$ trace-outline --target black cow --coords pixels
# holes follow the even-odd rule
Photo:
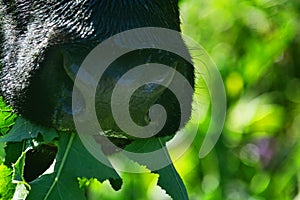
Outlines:
[[[145,27],[160,27],[180,31],[180,24],[178,6],[178,0],[70,0],[1,0],[1,27],[3,43],[2,49],[3,53],[2,67],[0,77],[1,94],[6,102],[13,107],[15,111],[27,119],[39,124],[56,128],[62,130],[74,130],[72,104],[72,94],[74,78],[83,60],[95,46],[111,36],[130,29]],[[109,80],[115,79],[127,71],[130,67],[151,62],[165,64],[172,67],[178,66],[176,69],[183,74],[193,87],[194,83],[194,75],[193,66],[180,57],[169,52],[152,49],[140,50],[129,53],[125,58],[120,58],[113,63],[111,69],[106,74]],[[131,102],[132,119],[138,124],[147,125],[148,108],[152,105],[139,106],[139,102],[152,102],[161,104],[165,107],[168,114],[168,119],[164,128],[156,135],[161,136],[175,134],[179,127],[180,115],[180,105],[172,93],[166,89],[158,96],[155,92],[141,88],[145,95]],[[96,97],[96,108],[99,120],[104,129],[119,131],[111,115],[108,105],[102,105],[100,99],[107,95],[99,88]]]

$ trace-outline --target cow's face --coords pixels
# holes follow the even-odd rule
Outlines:
[[[145,27],[160,27],[180,31],[180,22],[177,1],[173,0],[164,1],[152,0],[146,1],[134,0],[130,1],[124,0],[112,1],[108,0],[98,1],[81,0],[81,1],[48,2],[38,1],[32,5],[30,16],[26,16],[28,20],[26,26],[21,27],[22,31],[15,35],[16,41],[15,46],[16,50],[8,53],[15,55],[6,59],[9,64],[2,72],[2,85],[4,96],[23,116],[35,122],[65,130],[74,130],[73,115],[79,115],[88,104],[84,98],[78,98],[79,106],[72,108],[72,94],[77,73],[83,61],[93,48],[111,36],[127,30]],[[120,79],[125,73],[137,66],[149,63],[160,63],[171,67],[182,73],[193,86],[193,66],[183,59],[170,52],[154,49],[134,50],[116,59],[107,69],[100,80],[95,80],[97,87],[95,98],[95,108],[100,123],[103,129],[117,133],[122,132],[115,123],[111,110],[111,95],[116,84],[125,86],[135,81],[135,77],[131,76],[127,79]],[[171,91],[157,84],[145,84],[135,91],[130,101],[130,113],[134,122],[142,127],[149,123],[149,108],[155,104],[161,104],[165,107],[168,114],[168,119],[164,129],[158,135],[168,135],[173,134],[179,129],[180,113],[180,106]],[[8,68],[10,64],[17,68],[26,68],[26,63],[21,66],[19,58],[29,61],[30,68],[29,75],[17,80],[20,73],[16,74]],[[165,72],[156,77],[156,81],[172,82],[172,74]],[[93,74],[87,70],[85,76],[78,77],[88,84],[93,81]],[[27,48],[35,50],[35,43],[40,51],[24,54],[24,41],[29,41]],[[24,87],[19,86],[15,90],[13,83],[24,81]],[[136,79],[143,77],[144,73],[136,73]],[[9,82],[12,76],[15,81],[11,84]],[[37,56],[30,60],[27,56]],[[155,33],[148,36],[155,38]],[[6,83],[10,85],[8,89]]]

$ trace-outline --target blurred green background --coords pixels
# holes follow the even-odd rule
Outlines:
[[[224,81],[227,95],[227,116],[225,126],[221,136],[213,151],[201,160],[198,155],[209,121],[209,111],[199,128],[199,134],[191,147],[175,164],[186,185],[191,200],[204,199],[248,200],[281,199],[300,199],[300,0],[181,0],[180,4],[183,33],[191,37],[205,48],[218,67]],[[151,174],[129,174],[123,173],[124,185],[120,191],[116,192],[111,188],[108,182],[100,183],[94,182],[89,190],[91,199],[113,199],[158,200],[171,199],[156,184],[158,176]],[[208,95],[198,79],[197,96]],[[204,106],[210,103],[201,101]]]
[[[226,123],[220,139],[214,149],[208,156],[201,160],[197,158],[199,144],[195,144],[196,148],[183,157],[176,165],[186,184],[191,199],[230,199],[234,200],[243,199],[300,199],[299,191],[300,177],[300,57],[300,0],[274,0],[182,0],[181,5],[182,23],[183,33],[192,37],[206,49],[217,65],[223,78],[227,96],[227,114]],[[204,132],[200,127],[200,133]]]

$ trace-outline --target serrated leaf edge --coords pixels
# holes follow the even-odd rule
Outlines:
[[[175,170],[175,169],[174,165],[172,169],[173,177],[175,177],[176,181],[176,184],[179,185],[180,190],[181,194],[185,194],[185,189],[182,188],[180,182],[182,181],[178,180],[177,172],[173,170]],[[165,150],[167,149],[163,148],[164,149],[164,154],[165,152],[166,157],[171,164],[172,165],[173,165],[172,162],[171,157],[170,159],[169,153]],[[167,190],[162,187],[163,186],[158,185],[160,177],[160,174],[158,180],[157,185],[163,190],[170,196],[172,197],[170,198],[173,198],[168,192]],[[159,142],[160,143],[162,147],[164,146],[162,141],[161,138],[158,138]],[[152,172],[155,173],[155,172],[156,171]]]

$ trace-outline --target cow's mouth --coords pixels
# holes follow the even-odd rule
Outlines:
[[[152,121],[149,112],[154,104],[161,104],[162,99],[165,95],[168,86],[172,81],[175,72],[168,71],[159,73],[155,73],[154,67],[162,63],[169,65],[176,70],[177,61],[167,57],[170,53],[151,49],[134,51],[118,58],[109,66],[98,80],[92,71],[82,69],[78,72],[79,65],[71,64],[68,69],[67,74],[74,83],[75,76],[78,82],[85,86],[78,89],[75,84],[74,89],[82,90],[77,93],[76,99],[72,100],[77,102],[71,106],[70,101],[65,101],[66,105],[63,105],[64,109],[57,109],[62,111],[58,125],[60,128],[65,129],[71,127],[72,115],[79,115],[85,111],[87,104],[94,104],[97,116],[98,120],[104,133],[116,133],[109,135],[115,137],[126,137],[131,138],[132,135],[125,130],[119,127],[119,123],[114,120],[117,118],[123,120],[130,120],[138,126],[146,126]],[[164,99],[165,103],[170,105],[175,104],[170,95],[169,99]],[[128,108],[129,115],[124,114],[124,108]],[[95,90],[96,94],[89,95],[90,90]],[[177,106],[173,106],[173,113],[177,114],[175,110]],[[132,137],[139,137],[137,134]],[[147,69],[146,73],[143,69]],[[127,126],[127,130],[131,128]],[[114,107],[116,107],[114,113]]]
[[[142,66],[149,69],[155,65],[161,64],[179,71],[185,76],[186,71],[192,68],[188,62],[169,52],[155,49],[146,49],[133,51],[116,59],[104,72],[100,80],[96,80],[93,72],[87,71],[77,76],[77,73],[85,57],[88,53],[90,49],[81,49],[76,46],[73,50],[69,46],[66,53],[60,49],[50,49],[40,69],[35,75],[28,93],[28,98],[26,106],[31,113],[23,113],[25,117],[29,116],[31,120],[61,130],[76,131],[73,116],[85,112],[86,108],[91,101],[94,101],[94,107],[98,121],[103,131],[104,135],[111,137],[119,138],[126,137],[132,139],[139,137],[145,138],[150,136],[136,135],[133,135],[129,132],[119,127],[115,120],[116,115],[113,111],[112,106],[119,106],[121,111],[124,107],[128,107],[130,115],[125,115],[117,110],[117,116],[122,119],[130,120],[138,126],[145,127],[151,122],[151,116],[150,112],[153,105],[158,104],[164,107],[166,115],[165,118],[159,114],[155,118],[162,121],[166,120],[164,126],[159,125],[158,129],[151,136],[156,136],[174,135],[177,130],[183,125],[180,122],[180,106],[175,95],[168,88],[168,84],[172,82],[174,74],[169,72],[163,72],[159,74],[152,75],[151,81],[147,80],[133,91],[126,100],[121,97],[128,95],[137,82],[141,82],[151,76],[151,70],[146,73],[140,70],[134,71],[137,67]],[[81,88],[74,87],[74,82],[76,77],[87,86],[85,90],[89,90],[89,85],[97,89],[94,98],[85,95]],[[119,87],[119,96],[112,101],[113,94],[115,87]],[[77,90],[83,95],[77,95],[76,99],[73,98],[73,90]],[[72,106],[72,101],[77,103]],[[91,123],[87,119],[86,124]],[[132,74],[126,77],[128,73]],[[185,77],[188,79],[193,77]],[[129,124],[127,128],[131,128]],[[184,94],[184,87],[182,91]]]

